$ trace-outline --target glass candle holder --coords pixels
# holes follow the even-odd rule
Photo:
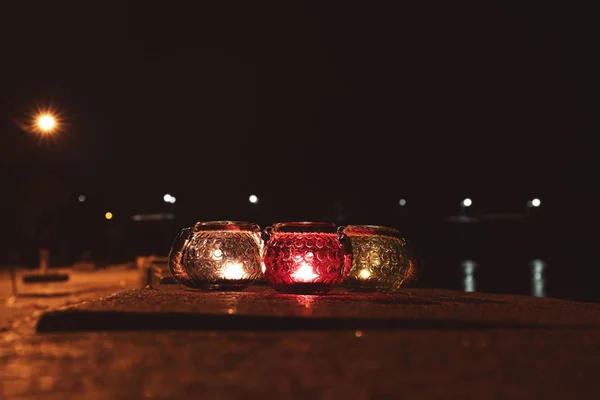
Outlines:
[[[263,233],[264,247],[264,279],[276,290],[286,293],[313,294],[322,294],[330,291],[333,286],[342,283],[347,274],[350,270],[352,262],[352,251],[349,240],[343,231],[343,227],[337,228],[334,223],[318,222],[289,222],[279,223],[265,229]]]
[[[178,282],[189,287],[202,290],[242,290],[251,284],[261,275],[262,255],[262,242],[260,226],[246,222],[223,221],[197,222],[193,227],[183,229],[176,238],[171,248],[169,256],[169,266],[174,279]]]
[[[396,292],[402,285],[414,272],[414,261],[410,255],[412,253],[406,240],[402,237],[397,229],[388,227],[371,225],[350,225],[344,230],[351,242],[353,253],[352,267],[343,285],[352,291],[377,291],[390,293]]]

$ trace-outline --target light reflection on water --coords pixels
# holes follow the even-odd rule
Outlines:
[[[465,291],[527,295],[538,297],[562,298],[574,301],[600,302],[600,293],[597,282],[600,274],[600,259],[597,255],[595,241],[585,233],[570,229],[568,235],[560,235],[560,243],[556,244],[556,234],[561,232],[563,225],[522,220],[483,224],[449,224],[442,226],[432,223],[423,227],[412,225],[405,229],[419,261],[418,279],[412,284],[416,286]]]
[[[536,297],[546,297],[546,293],[545,286],[546,280],[544,276],[544,272],[546,268],[546,263],[540,259],[532,259],[529,264],[531,268],[531,290],[529,294]],[[478,268],[478,263],[470,259],[466,259],[461,262],[461,266],[463,275],[462,286],[463,291],[468,292],[473,292],[477,291],[477,283],[475,273]]]
[[[532,295],[538,297],[545,297],[545,286],[544,271],[546,266],[545,262],[539,259],[535,259],[531,261],[532,273]]]
[[[462,263],[462,267],[464,275],[464,292],[475,292],[475,282],[474,273],[476,265],[475,261],[469,260],[464,260]]]

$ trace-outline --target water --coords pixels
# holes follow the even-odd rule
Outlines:
[[[587,237],[540,223],[532,224],[524,221],[501,224],[439,224],[425,225],[411,231],[411,240],[421,262],[421,269],[418,281],[412,284],[416,287],[432,287],[473,292],[506,293],[528,295],[538,297],[552,297],[580,301],[600,302],[600,292],[597,288],[598,268],[592,247],[587,245]]]

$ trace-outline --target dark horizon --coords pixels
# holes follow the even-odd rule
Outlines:
[[[114,212],[113,226],[128,221],[133,214],[174,211],[177,225],[200,220],[244,219],[267,224],[285,220],[333,220],[337,222],[397,225],[407,212],[414,226],[440,221],[460,212],[460,201],[467,196],[474,201],[469,214],[524,213],[528,200],[539,198],[538,220],[560,232],[586,240],[598,215],[593,148],[586,140],[591,128],[586,99],[590,67],[586,45],[590,35],[583,11],[556,6],[465,4],[430,6],[419,3],[398,8],[319,5],[298,2],[268,5],[242,4],[232,8],[217,4],[158,7],[121,2],[90,5],[77,2],[28,1],[6,4],[2,32],[5,60],[0,78],[1,97],[0,174],[7,194],[0,201],[10,211],[2,235],[9,239],[27,223],[55,218],[62,225],[105,227],[104,212]],[[22,130],[37,108],[53,108],[61,118],[60,130],[50,141]],[[163,203],[164,193],[175,195],[177,204]],[[258,206],[247,203],[250,193],[259,196]],[[402,197],[409,203],[402,210],[397,203]],[[76,200],[85,194],[85,204]]]

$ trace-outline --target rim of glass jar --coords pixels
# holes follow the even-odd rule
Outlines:
[[[242,221],[233,221],[224,220],[220,221],[207,221],[197,222],[194,226],[194,232],[205,231],[213,231],[217,230],[222,231],[241,231],[260,232],[260,227],[256,224],[250,222]]]
[[[290,222],[282,222],[276,223],[272,225],[270,231],[274,233],[331,233],[333,234],[338,232],[338,228],[336,224],[332,222],[323,222],[301,221],[294,221]]]
[[[395,228],[387,226],[375,225],[347,225],[343,232],[350,236],[353,235],[375,235],[390,236],[394,237],[403,238],[399,230]]]

